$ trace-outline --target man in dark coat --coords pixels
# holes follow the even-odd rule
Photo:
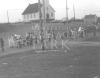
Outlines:
[[[0,43],[2,52],[4,52],[4,42],[3,38],[0,38]]]

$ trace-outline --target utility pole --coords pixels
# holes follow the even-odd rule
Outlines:
[[[7,9],[7,18],[9,24],[9,14]]]
[[[43,1],[43,8],[44,20],[43,18],[44,22],[44,26],[46,22],[46,17],[45,8],[45,4],[46,4],[44,0]]]
[[[68,21],[68,4],[67,0],[66,1],[66,21]]]
[[[38,0],[40,10],[39,11],[39,17],[40,27],[42,30],[42,15],[41,8],[41,4],[40,0]]]
[[[66,20],[67,32],[69,35],[69,31],[70,29],[68,23],[68,4],[67,0],[66,1]],[[68,37],[69,39],[69,36]]]
[[[41,4],[40,0],[38,0],[40,10],[39,13],[39,17],[40,27],[41,37],[42,49],[43,51],[45,49],[44,42],[44,36],[43,38],[44,34],[43,25],[44,18],[42,21],[42,17],[43,15],[41,11]],[[43,8],[43,5],[42,6]]]
[[[73,7],[74,17],[74,21],[76,17],[75,14],[75,7],[73,3]]]

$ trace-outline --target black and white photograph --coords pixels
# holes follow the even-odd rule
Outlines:
[[[100,0],[0,0],[0,78],[100,78]]]

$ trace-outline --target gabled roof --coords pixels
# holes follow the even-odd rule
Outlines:
[[[55,12],[54,8],[50,5],[49,5],[51,9]]]
[[[30,5],[26,8],[22,14],[23,15],[27,14],[34,13],[38,12],[42,6],[42,4],[36,3],[32,4],[28,4]]]

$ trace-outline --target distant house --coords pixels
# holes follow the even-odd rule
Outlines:
[[[45,17],[47,20],[51,20],[55,19],[55,11],[49,3],[49,0],[43,0],[45,1],[41,0],[40,1],[42,2],[40,3],[29,4],[27,8],[26,8],[22,14],[23,18],[23,20],[24,22],[35,21],[39,20],[40,16],[39,18],[39,13],[40,9],[42,14],[41,16],[43,20],[44,19],[44,15],[43,10],[44,12],[43,8],[44,10],[43,1],[45,4]]]
[[[84,18],[84,23],[87,24],[96,24],[98,19],[99,18],[95,15],[89,14],[91,15],[86,15]]]
[[[68,21],[69,26],[72,28],[77,28],[83,25],[84,21],[81,19],[74,19],[76,20],[72,19]]]

